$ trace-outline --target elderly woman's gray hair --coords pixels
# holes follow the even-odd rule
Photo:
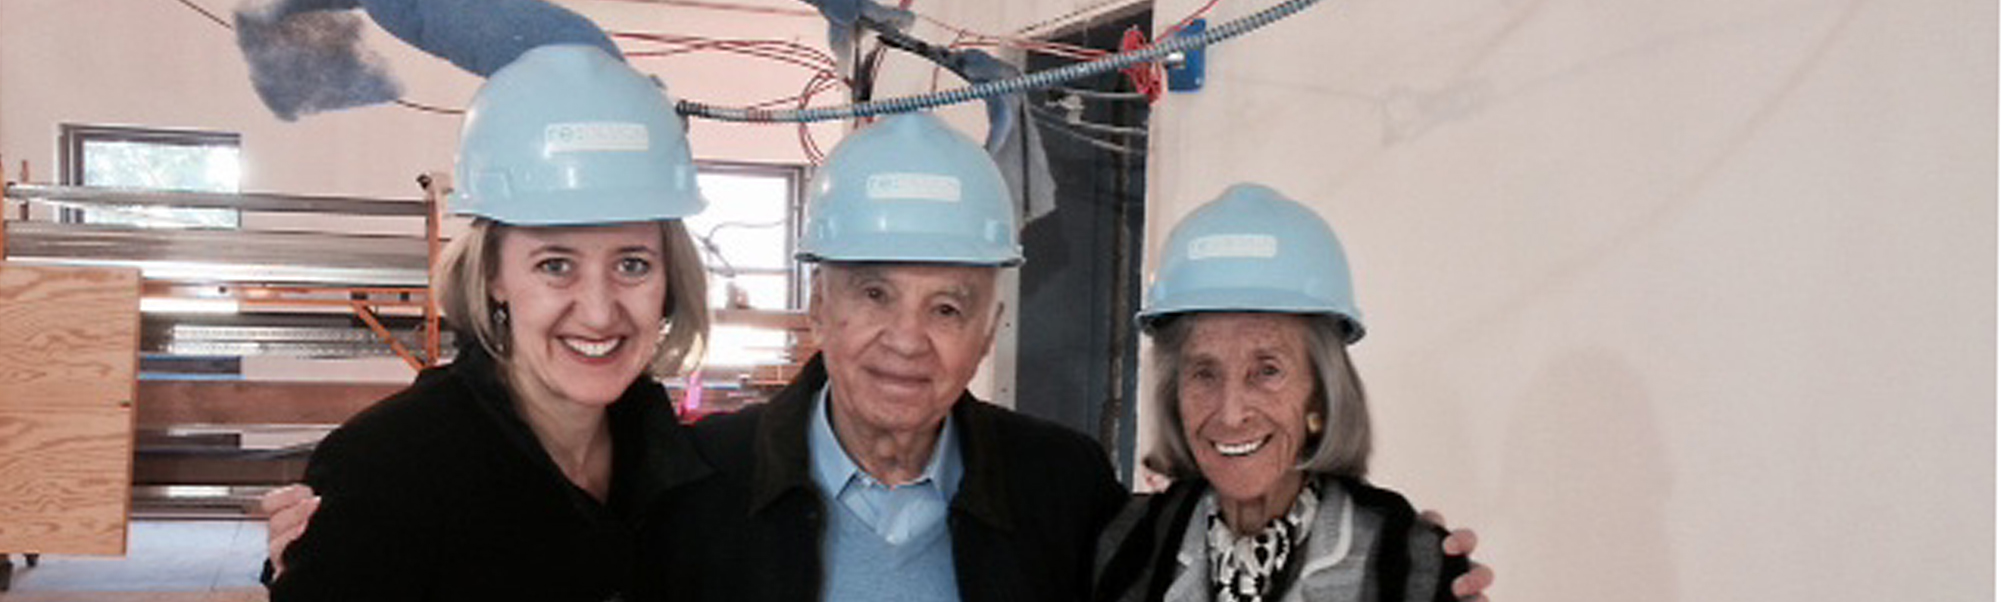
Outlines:
[[[1371,430],[1364,391],[1346,351],[1344,325],[1334,316],[1304,316],[1306,350],[1315,374],[1315,386],[1307,410],[1327,417],[1324,433],[1308,438],[1297,468],[1307,473],[1365,477],[1371,448]],[[1201,476],[1185,438],[1179,408],[1179,380],[1184,361],[1183,351],[1195,322],[1186,315],[1170,318],[1152,329],[1152,353],[1155,369],[1146,427],[1155,443],[1143,462],[1149,469],[1175,479]]]
[[[510,356],[504,342],[508,334],[499,330],[491,319],[495,306],[488,289],[499,268],[500,239],[511,226],[485,219],[476,219],[466,233],[453,240],[440,255],[431,289],[446,319],[460,336],[468,336],[503,364]],[[692,239],[681,220],[661,220],[660,227],[668,290],[665,306],[666,328],[660,337],[649,372],[660,379],[689,373],[699,364],[708,338],[711,320],[707,302],[707,272]]]

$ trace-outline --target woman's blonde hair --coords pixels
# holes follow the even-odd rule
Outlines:
[[[510,226],[486,219],[476,219],[466,233],[453,240],[442,252],[432,283],[432,293],[436,296],[445,319],[461,336],[469,336],[504,366],[508,359],[507,333],[500,331],[492,319],[495,303],[488,289],[498,270],[500,241]],[[700,363],[709,334],[711,318],[707,302],[707,272],[690,236],[681,220],[661,220],[660,227],[668,288],[663,314],[666,318],[665,330],[660,337],[648,372],[657,378],[669,378],[692,372]]]

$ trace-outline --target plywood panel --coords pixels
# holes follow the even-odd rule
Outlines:
[[[139,282],[136,271],[95,268],[53,267],[0,263],[0,552],[34,552],[76,554],[123,554],[132,460],[134,377],[137,363]]]
[[[131,270],[36,266],[0,262],[0,407],[103,408],[129,403],[132,398],[138,336],[138,272]]]
[[[34,552],[68,554],[123,554],[132,457],[131,415],[128,409],[114,408],[103,410],[0,409],[0,552]]]

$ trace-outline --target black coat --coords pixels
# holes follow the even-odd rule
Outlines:
[[[808,436],[813,399],[828,378],[818,356],[770,403],[700,422],[694,429],[699,448],[716,472],[663,498],[642,528],[642,570],[633,598],[639,601],[693,600],[818,602],[821,596],[826,502],[811,478]],[[1005,600],[1029,602],[1080,600],[1088,595],[1092,548],[1100,527],[1129,497],[1112,475],[1107,456],[1095,442],[1067,429],[993,406],[964,393],[952,409],[965,471],[947,518],[961,598],[979,602]]]
[[[307,531],[285,551],[286,571],[271,585],[273,602],[308,600],[466,600],[603,601],[621,592],[630,581],[636,545],[630,510],[646,506],[666,488],[705,472],[661,385],[640,378],[608,410],[613,432],[614,470],[609,503],[601,503],[567,481],[518,415],[490,356],[475,348],[465,350],[452,366],[425,370],[408,388],[368,408],[326,437],[311,457],[305,480],[324,499]]]

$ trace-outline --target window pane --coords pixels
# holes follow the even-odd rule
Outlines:
[[[707,236],[722,254],[718,267],[725,265],[738,269],[784,269],[788,267],[789,206],[793,192],[789,177],[781,176],[729,173],[705,173],[699,175],[699,184],[709,205],[702,213],[687,220],[692,233],[698,237]]]
[[[789,345],[789,337],[785,331],[754,328],[742,326],[719,325],[712,328],[713,343],[709,349],[705,364],[711,366],[744,367],[758,365],[787,364],[786,355]]]
[[[709,296],[711,307],[718,308],[730,307],[728,302],[729,288],[733,285],[741,289],[747,297],[750,308],[766,310],[783,310],[789,307],[787,282],[790,277],[779,274],[755,274],[753,275],[740,275],[733,279],[718,277],[711,277]]]
[[[722,167],[699,175],[700,186],[708,204],[704,212],[687,220],[690,233],[711,243],[703,249],[712,271],[710,279],[710,303],[712,308],[743,307],[762,310],[792,309],[790,285],[795,267],[790,255],[796,170],[781,167],[762,172],[755,168]],[[791,337],[787,331],[719,324],[714,328],[706,362],[711,366],[741,367],[787,363]],[[740,302],[730,303],[733,294]]]
[[[239,184],[239,151],[236,147],[216,145],[200,146],[116,140],[85,140],[83,144],[84,185],[227,193],[237,192]],[[83,219],[88,223],[134,225],[148,227],[188,227],[233,228],[239,225],[238,212],[232,210],[158,207],[104,207],[85,210]]]
[[[200,146],[113,140],[88,140],[84,142],[85,168],[85,185],[231,193],[239,191],[238,149],[230,146]]]

